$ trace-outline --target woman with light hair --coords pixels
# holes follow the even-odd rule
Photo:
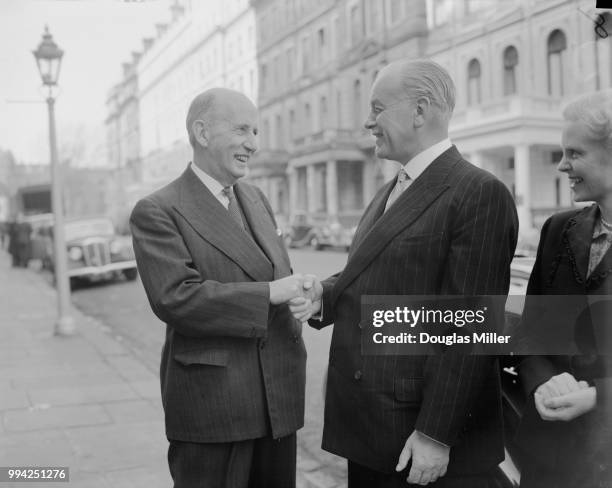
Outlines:
[[[573,316],[567,313],[568,307],[547,307],[544,320],[549,324],[554,324],[558,331],[568,330],[575,343],[567,346],[567,351],[575,350],[577,354],[566,355],[528,356],[520,363],[519,372],[528,397],[517,440],[525,455],[521,463],[521,488],[599,488],[612,486],[612,363],[611,359],[612,279],[612,97],[612,90],[582,96],[569,104],[563,112],[564,124],[562,138],[563,155],[557,170],[567,174],[574,202],[595,202],[586,207],[556,214],[549,218],[542,228],[536,261],[530,278],[523,320],[524,330],[534,332],[545,327],[542,320],[533,320],[533,307],[542,307],[548,301],[542,295],[561,295],[565,297],[556,303],[582,301],[582,311]]]

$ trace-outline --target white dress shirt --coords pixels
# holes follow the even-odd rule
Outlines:
[[[229,203],[229,199],[223,192],[224,187],[216,180],[198,167],[191,161],[190,167],[195,174],[224,207],[228,210]]]
[[[452,147],[452,144],[449,138],[446,138],[424,150],[415,156],[402,167],[413,183],[418,178],[429,165],[445,151]]]

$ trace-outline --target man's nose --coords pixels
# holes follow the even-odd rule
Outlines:
[[[255,135],[249,135],[246,140],[244,144],[244,146],[248,151],[253,152],[253,153],[257,151],[258,147],[256,137]]]
[[[372,113],[370,113],[364,123],[364,128],[370,130],[376,125],[376,123],[375,118]]]
[[[564,154],[557,166],[557,170],[561,172],[566,172],[570,170],[571,170],[571,166],[567,160],[567,159]]]

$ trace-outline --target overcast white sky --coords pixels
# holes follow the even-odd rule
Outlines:
[[[114,0],[0,0],[0,148],[12,150],[19,161],[47,163],[49,158],[47,111],[45,103],[31,103],[44,100],[44,93],[32,51],[38,46],[46,23],[58,46],[65,51],[59,81],[61,89],[56,105],[59,146],[70,145],[77,134],[88,139],[88,161],[79,164],[103,163],[105,154],[104,141],[105,98],[111,86],[120,80],[122,62],[131,60],[131,51],[141,49],[143,37],[153,35],[155,22],[169,21],[171,0],[144,0],[136,1]]]

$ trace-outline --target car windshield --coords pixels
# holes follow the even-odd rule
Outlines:
[[[65,223],[65,237],[68,241],[87,237],[98,236],[109,236],[114,234],[113,226],[111,221],[106,219],[94,219],[90,220],[84,220]]]

